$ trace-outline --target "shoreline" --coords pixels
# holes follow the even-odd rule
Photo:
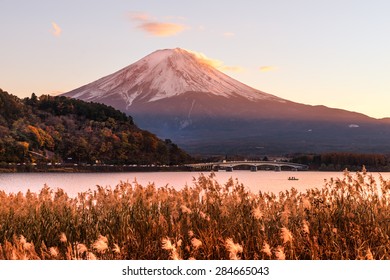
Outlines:
[[[226,172],[223,170],[212,170],[208,168],[193,168],[188,166],[180,165],[169,166],[165,165],[117,165],[101,164],[97,165],[87,164],[77,164],[65,163],[67,164],[54,165],[40,164],[36,165],[26,164],[0,164],[0,174],[5,173],[116,173],[139,172],[192,172]],[[341,172],[347,169],[349,172],[356,172],[360,171],[364,168],[370,172],[390,172],[390,166],[373,167],[361,165],[354,165],[352,166],[344,166],[341,168],[332,168],[328,167],[324,168],[320,168],[316,166],[312,166],[305,170],[297,170],[296,172],[312,171],[319,172]],[[234,168],[234,170],[245,170],[250,171],[250,167],[242,166],[238,168]],[[257,172],[266,171],[269,169],[258,169]],[[283,169],[280,171],[291,171],[291,169]]]
[[[27,173],[40,173],[44,174],[57,173],[83,173],[87,174],[100,173],[120,173],[145,172],[143,173],[159,172],[163,173],[168,172],[216,172],[214,173],[223,172],[227,172],[224,170],[220,170],[192,169],[185,167],[140,167],[132,168],[105,167],[101,168],[38,168],[34,169],[24,168],[0,168],[0,174],[14,174],[18,173],[22,174]],[[342,172],[346,169],[340,170],[327,170],[309,169],[311,170],[297,171],[293,171],[298,173],[305,172],[321,172],[325,173],[338,172]],[[371,172],[384,173],[390,172],[390,169],[368,169],[367,172]],[[363,169],[347,169],[347,171],[352,172],[359,172]],[[232,173],[235,171],[250,171],[245,169],[235,169]],[[292,170],[282,170],[281,172],[289,172]],[[270,170],[259,170],[256,172],[268,171]]]
[[[77,166],[61,167],[49,166],[45,167],[27,166],[13,166],[8,168],[0,168],[0,174],[3,173],[102,173],[139,172],[178,172],[191,171],[191,169],[187,167],[183,166],[161,167],[156,166],[154,167],[140,167],[118,166]]]

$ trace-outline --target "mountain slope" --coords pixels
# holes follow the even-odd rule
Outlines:
[[[311,106],[292,102],[252,88],[237,81],[210,66],[205,57],[192,52],[180,49],[157,51],[130,65],[114,73],[65,94],[67,96],[89,101],[100,102],[110,105],[133,116],[136,123],[164,138],[170,138],[192,153],[258,153],[262,154],[275,153],[366,149],[371,151],[390,152],[389,142],[390,136],[389,122],[376,120],[362,114],[323,106]]]
[[[254,89],[231,78],[210,66],[203,59],[203,61],[193,53],[178,48],[171,50],[163,50],[157,51],[145,57],[137,62],[114,73],[64,95],[90,101],[108,100],[113,97],[116,99],[119,97],[126,102],[127,108],[134,104],[154,101],[179,95],[188,92],[210,92],[218,96],[228,97],[241,96],[251,100],[274,100],[280,102],[284,102],[284,100]]]
[[[189,160],[189,156],[170,141],[163,141],[159,139],[152,133],[139,129],[127,115],[106,105],[95,103],[87,103],[79,100],[61,97],[42,96],[38,98],[33,94],[31,98],[21,99],[0,90],[0,162],[49,162],[53,161],[58,162],[69,161],[77,163],[93,163],[97,162],[111,164],[179,164]]]

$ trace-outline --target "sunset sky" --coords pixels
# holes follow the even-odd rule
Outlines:
[[[21,97],[30,96],[33,91],[37,94],[57,94],[68,91],[112,73],[140,59],[155,50],[178,47],[202,53],[212,60],[221,71],[257,89],[297,102],[314,105],[323,105],[360,112],[376,118],[390,117],[390,1],[330,0],[248,0],[234,1],[228,0],[166,1],[136,0],[0,0],[0,88]]]

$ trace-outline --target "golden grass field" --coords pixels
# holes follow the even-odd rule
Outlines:
[[[354,174],[345,171],[343,178],[329,179],[323,186],[300,193],[293,189],[278,194],[268,193],[251,193],[240,183],[232,179],[223,184],[216,181],[213,174],[196,178],[193,184],[179,191],[167,186],[158,188],[152,184],[144,186],[122,182],[113,188],[98,187],[97,191],[80,193],[77,198],[70,198],[60,189],[54,191],[46,186],[38,193],[10,194],[0,191],[0,259],[104,259],[108,260],[125,259],[255,259],[331,259],[335,260],[354,259],[390,259],[390,182],[381,178],[378,182],[364,170]]]

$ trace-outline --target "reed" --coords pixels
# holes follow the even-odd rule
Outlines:
[[[62,189],[54,190],[45,185],[39,193],[32,192],[11,194],[0,191],[0,259],[156,259],[373,259],[390,259],[390,206],[390,182],[381,178],[377,181],[365,170],[355,173],[345,172],[343,178],[330,178],[322,187],[311,189],[301,193],[293,189],[278,193],[251,193],[240,183],[232,179],[223,184],[216,181],[214,173],[208,176],[202,175],[195,179],[192,186],[186,186],[180,191],[167,186],[157,188],[153,183],[143,187],[137,183],[120,182],[116,187],[99,187],[94,191],[82,192],[76,198],[70,198]]]

